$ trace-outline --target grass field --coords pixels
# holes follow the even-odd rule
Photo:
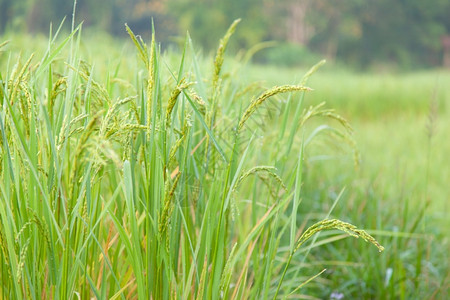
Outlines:
[[[450,116],[449,112],[450,86],[450,71],[436,70],[405,74],[357,74],[325,67],[311,78],[310,85],[315,91],[308,96],[308,105],[325,101],[350,121],[354,129],[354,134],[361,156],[360,168],[356,170],[349,167],[339,168],[336,163],[321,162],[312,167],[309,177],[312,181],[304,185],[312,195],[319,195],[316,200],[321,204],[306,208],[306,212],[319,210],[330,189],[338,190],[341,186],[347,186],[346,199],[335,208],[336,217],[353,220],[367,228],[385,231],[381,243],[392,250],[383,252],[383,262],[375,260],[370,268],[363,263],[360,268],[339,269],[340,275],[333,276],[334,289],[344,293],[349,284],[359,291],[352,296],[361,295],[367,282],[379,281],[379,285],[374,285],[372,297],[381,298],[445,299],[448,295],[449,279],[448,253],[450,249],[449,242],[449,213],[448,182],[450,166],[448,155],[450,148]],[[261,74],[277,74],[269,81],[277,83],[295,78],[297,70],[285,69],[257,69],[252,72],[252,79],[263,80]],[[344,256],[342,259],[361,262],[370,255],[362,248],[358,247],[354,256]],[[392,285],[386,282],[387,269],[392,270]],[[359,287],[348,277],[365,279]],[[323,185],[319,193],[313,186],[318,183]],[[404,238],[398,238],[401,231]],[[333,259],[328,254],[326,259]]]
[[[188,38],[183,49],[160,55],[156,41],[141,41],[130,32],[130,42],[115,41],[105,37],[82,36],[78,31],[49,42],[45,38],[9,35],[2,38],[0,51],[0,122],[2,139],[0,157],[0,294],[2,299],[228,299],[232,298],[361,299],[447,299],[450,281],[448,257],[449,245],[448,192],[450,137],[450,71],[436,71],[408,74],[357,74],[325,64],[310,74],[306,70],[253,65],[242,56],[224,52],[234,27],[223,38],[214,57],[202,57]]]

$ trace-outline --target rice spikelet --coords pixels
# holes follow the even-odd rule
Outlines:
[[[266,91],[261,95],[257,98],[252,101],[242,116],[238,126],[238,132],[241,130],[245,123],[250,117],[264,101],[273,96],[279,94],[288,92],[299,91],[311,91],[311,89],[307,87],[300,85],[283,85],[281,86],[276,86]]]

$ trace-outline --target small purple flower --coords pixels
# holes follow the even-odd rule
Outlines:
[[[331,292],[330,299],[336,300],[340,300],[344,298],[344,294],[342,293],[337,292],[333,292],[332,294]]]

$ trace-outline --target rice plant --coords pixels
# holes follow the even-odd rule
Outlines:
[[[9,58],[0,68],[0,127],[1,131],[0,182],[0,244],[1,248],[0,293],[2,299],[263,299],[289,296],[321,274],[304,274],[290,265],[295,254],[312,238],[312,249],[318,233],[325,230],[343,231],[347,235],[364,239],[382,251],[383,247],[368,233],[348,223],[334,219],[312,219],[309,227],[296,215],[302,199],[305,148],[322,134],[330,136],[335,143],[349,146],[356,164],[358,159],[350,125],[333,110],[324,109],[322,104],[304,108],[303,99],[313,90],[307,86],[308,79],[323,62],[312,68],[298,84],[276,86],[263,90],[256,86],[245,86],[239,79],[240,69],[225,70],[225,53],[230,39],[238,24],[238,19],[230,27],[221,41],[211,68],[205,68],[188,35],[176,68],[172,67],[161,51],[154,32],[149,46],[126,26],[141,66],[121,76],[119,67],[98,79],[95,74],[95,64],[83,60],[81,49],[81,25],[65,38],[58,38],[59,31],[50,37],[48,48],[39,60],[36,54],[14,62]],[[318,125],[307,137],[305,127],[317,117],[328,125]],[[277,136],[264,136],[266,127],[276,127]],[[269,122],[273,113],[280,125]],[[272,147],[261,147],[268,142]]]

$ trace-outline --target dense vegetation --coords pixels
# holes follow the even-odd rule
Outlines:
[[[129,32],[133,42],[123,47],[115,40],[81,37],[80,31],[48,41],[27,36],[10,36],[8,44],[0,42],[0,123],[1,127],[0,186],[0,283],[0,293],[4,299],[133,298],[273,298],[277,296],[334,298],[446,298],[448,286],[448,206],[444,188],[449,177],[445,154],[450,150],[448,139],[448,72],[433,72],[396,77],[352,74],[336,70],[321,71],[322,62],[308,70],[263,67],[249,64],[251,52],[228,59],[224,55],[234,25],[221,41],[215,58],[200,58],[188,37],[181,50],[161,54],[154,39],[148,46]],[[380,246],[369,234],[374,235],[386,249],[380,254]],[[347,236],[360,236],[378,247]]]
[[[112,34],[124,36],[123,24],[127,22],[136,33],[146,37],[150,36],[152,18],[156,25],[163,45],[182,41],[186,30],[190,31],[197,46],[201,46],[208,51],[215,49],[217,41],[230,23],[237,18],[242,18],[241,30],[236,34],[233,44],[240,48],[248,49],[260,42],[275,40],[280,43],[276,48],[262,53],[257,57],[260,61],[275,63],[313,65],[312,59],[304,59],[312,54],[332,60],[342,61],[355,67],[366,68],[374,66],[412,68],[431,66],[441,66],[443,62],[443,46],[440,40],[446,35],[450,35],[450,2],[446,0],[425,1],[421,0],[398,1],[382,0],[375,1],[343,0],[337,4],[332,1],[321,0],[287,1],[267,0],[229,0],[225,1],[205,0],[198,1],[186,0],[109,0],[95,1],[77,0],[78,22],[84,21],[84,27],[99,28]],[[48,32],[48,23],[59,24],[64,17],[71,17],[73,8],[73,1],[48,0],[17,1],[9,0],[0,0],[0,33],[5,31]]]

